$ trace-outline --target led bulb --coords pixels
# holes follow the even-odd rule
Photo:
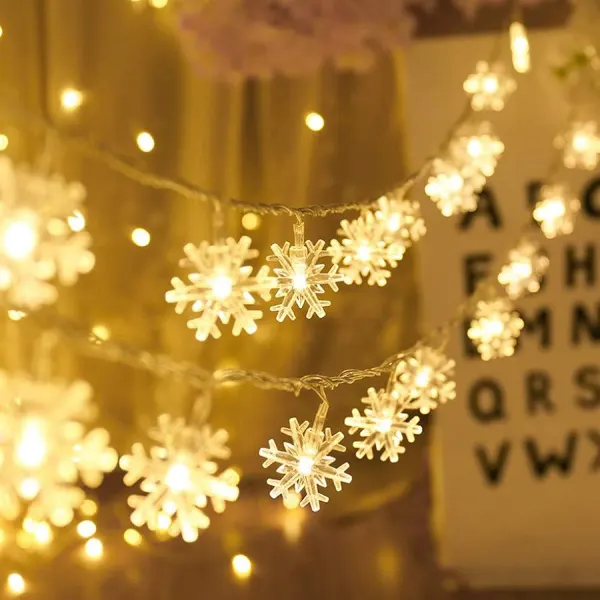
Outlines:
[[[414,381],[416,386],[420,388],[426,388],[429,384],[430,379],[432,371],[430,367],[423,367],[416,373]]]
[[[63,109],[68,112],[73,112],[82,105],[84,97],[82,91],[72,88],[65,88],[61,93],[60,99]]]
[[[169,469],[165,477],[165,484],[172,492],[182,492],[192,488],[191,477],[191,472],[188,466],[180,463],[174,463]]]
[[[153,136],[148,132],[140,132],[136,139],[138,147],[142,152],[147,153],[151,152],[155,146],[155,142]]]
[[[312,131],[316,132],[321,131],[324,127],[325,122],[323,117],[318,113],[312,112],[307,114],[305,118],[305,123],[308,128]]]
[[[2,246],[6,255],[15,260],[20,261],[27,259],[32,254],[36,247],[38,242],[38,236],[36,231],[32,224],[26,221],[12,221],[7,224],[2,233]]]
[[[356,254],[356,256],[358,260],[366,262],[370,260],[371,253],[371,249],[367,243],[364,243],[358,247]]]
[[[20,595],[24,593],[26,589],[26,585],[24,579],[20,574],[16,573],[11,573],[7,579],[7,591],[12,595]]]
[[[67,222],[69,226],[73,232],[79,232],[84,230],[86,225],[86,220],[83,214],[79,210],[75,210],[71,216],[67,217]]]
[[[86,543],[84,547],[84,551],[87,557],[92,560],[99,560],[103,555],[103,550],[104,550],[102,542],[97,538],[90,538]]]
[[[137,530],[133,529],[128,529],[124,532],[123,537],[127,544],[133,546],[139,546],[143,540],[141,534]]]
[[[242,554],[237,554],[232,559],[232,569],[235,576],[239,579],[247,579],[251,575],[252,569],[252,563],[248,557]]]
[[[34,498],[39,493],[40,489],[40,484],[38,480],[34,477],[30,477],[25,479],[20,483],[19,488],[19,494],[22,498],[26,500],[30,500]]]
[[[47,445],[43,429],[37,420],[32,419],[25,422],[21,434],[19,442],[16,449],[16,459],[17,463],[24,467],[32,469],[38,468],[44,463],[47,453]]]
[[[233,282],[231,278],[227,276],[223,275],[219,275],[212,280],[212,292],[215,297],[220,300],[223,300],[227,298],[231,295],[233,287]]]
[[[307,278],[305,272],[296,272],[292,277],[292,285],[295,290],[305,290],[307,283]]]
[[[83,538],[91,538],[96,532],[96,526],[94,522],[89,520],[85,520],[80,522],[77,526],[77,533]]]
[[[149,232],[145,229],[141,228],[135,228],[131,234],[131,238],[134,244],[140,247],[144,247],[148,246],[151,240],[151,236]]]
[[[510,34],[512,61],[514,69],[519,73],[527,73],[530,69],[530,49],[527,31],[522,23],[516,21],[511,23],[509,32]]]
[[[302,475],[307,476],[311,474],[313,469],[314,463],[313,459],[308,456],[301,456],[298,460],[297,471]]]

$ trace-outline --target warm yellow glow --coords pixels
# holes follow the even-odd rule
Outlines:
[[[18,321],[26,317],[26,313],[22,311],[18,310],[14,310],[10,309],[12,310],[8,310],[8,318],[14,321]]]
[[[105,325],[101,324],[97,324],[92,328],[92,332],[94,336],[103,341],[107,341],[110,337],[110,331]]]
[[[467,152],[471,158],[478,158],[482,155],[483,147],[481,140],[476,137],[471,137],[467,143]]]
[[[295,273],[292,278],[292,284],[295,290],[303,290],[306,288],[307,280],[305,273]]]
[[[549,200],[542,204],[538,211],[539,216],[539,220],[554,220],[564,216],[566,209],[564,201],[560,198],[555,198]]]
[[[25,221],[14,221],[7,224],[2,233],[2,246],[6,254],[11,258],[15,260],[23,260],[27,258],[32,254],[36,247],[38,242],[38,237],[37,233],[32,225]]]
[[[68,112],[73,112],[82,105],[84,99],[84,95],[81,91],[74,88],[65,88],[61,93],[60,97],[60,101],[63,109]]]
[[[232,569],[235,576],[239,579],[247,579],[251,575],[252,569],[252,563],[250,559],[245,555],[241,554],[236,554],[232,559]]]
[[[585,133],[579,132],[574,135],[572,142],[573,149],[579,152],[584,152],[589,149],[592,144],[592,139]]]
[[[415,385],[418,387],[423,389],[429,385],[431,374],[431,367],[423,367],[418,372],[415,377]]]
[[[516,21],[510,24],[510,34],[512,61],[514,69],[519,73],[527,73],[530,69],[530,50],[527,32],[523,24]]]
[[[77,526],[77,532],[79,536],[86,539],[91,537],[95,534],[97,529],[95,523],[90,520],[85,520],[80,522]]]
[[[40,489],[40,484],[38,480],[33,477],[24,479],[19,486],[19,495],[26,500],[30,500],[34,498],[38,493]]]
[[[499,85],[497,76],[493,74],[490,74],[483,77],[482,86],[484,92],[488,94],[493,94],[497,92]]]
[[[242,470],[237,467],[233,467],[228,469],[228,471],[230,474],[230,481],[232,485],[236,486],[240,483],[241,477],[241,471]]]
[[[164,513],[160,513],[157,518],[156,527],[158,531],[164,531],[168,530],[171,524],[171,519],[168,515]]]
[[[86,499],[82,504],[79,510],[83,516],[89,517],[93,516],[97,513],[98,509],[97,505],[94,501],[90,499]]]
[[[381,433],[387,433],[391,430],[392,424],[392,419],[390,418],[385,418],[387,419],[382,419],[377,425],[377,430]]]
[[[155,8],[163,8],[167,6],[169,0],[149,0],[151,6]]]
[[[324,118],[320,114],[315,112],[310,112],[305,117],[305,123],[307,127],[311,130],[315,132],[321,131],[324,127],[325,123]]]
[[[19,573],[11,573],[7,579],[7,588],[8,592],[12,595],[20,595],[25,592],[26,586],[24,579]]]
[[[389,217],[387,221],[387,230],[393,233],[396,232],[400,229],[402,218],[400,214],[396,212],[397,213],[392,213]]]
[[[48,523],[41,521],[43,522],[34,523],[32,533],[34,537],[37,544],[41,546],[46,546],[52,541],[53,537],[52,529]]]
[[[155,146],[155,142],[153,136],[148,132],[140,132],[137,137],[137,145],[141,151],[147,153],[152,151]]]
[[[9,144],[9,140],[7,135],[3,134],[0,134],[0,151],[2,151],[6,150]]]
[[[47,453],[47,445],[42,425],[37,419],[29,419],[25,421],[15,453],[15,458],[18,464],[24,467],[33,469],[38,468],[44,463]]]
[[[142,228],[135,228],[131,234],[131,239],[135,245],[140,247],[144,247],[148,246],[151,240],[151,235],[146,229]]]
[[[0,27],[0,37],[2,37],[3,33],[3,29],[1,25]]]
[[[526,279],[532,276],[533,270],[532,264],[530,260],[522,260],[520,261],[516,261],[511,264],[512,269],[515,275],[519,279]]]
[[[189,468],[187,465],[179,463],[174,463],[169,469],[165,477],[165,483],[173,492],[180,492],[188,490],[192,487],[191,480],[191,473]]]
[[[502,334],[504,330],[504,323],[498,318],[496,319],[489,319],[483,320],[481,324],[482,330],[483,335],[489,337],[496,337]]]
[[[247,230],[252,231],[258,229],[261,223],[261,218],[258,214],[249,212],[243,215],[242,220],[242,226]]]
[[[76,232],[80,232],[85,228],[86,224],[86,220],[83,214],[79,210],[75,210],[71,216],[67,217],[67,222],[72,231]]]
[[[98,560],[102,558],[104,549],[101,541],[97,538],[91,538],[85,543],[84,550],[87,557],[92,560]]]
[[[308,456],[301,456],[298,461],[297,469],[300,474],[306,476],[310,475],[314,466],[314,462],[312,458]]]
[[[357,250],[356,254],[356,258],[361,261],[365,261],[365,262],[370,260],[371,252],[369,245],[365,243],[360,246]]]
[[[225,275],[219,275],[212,280],[212,291],[214,296],[218,299],[222,300],[230,296],[233,286],[233,282],[231,278]]]
[[[133,529],[128,529],[124,532],[123,537],[127,544],[133,546],[139,546],[142,542],[143,539],[141,535],[137,530]]]

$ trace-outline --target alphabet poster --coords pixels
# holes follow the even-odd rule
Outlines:
[[[431,460],[434,484],[434,527],[440,562],[472,587],[503,587],[600,586],[600,170],[589,172],[561,172],[582,203],[582,210],[573,235],[544,243],[551,263],[542,291],[515,303],[526,323],[515,357],[484,362],[474,352],[462,328],[457,330],[445,351],[456,361],[457,399],[434,412],[434,441]],[[414,195],[421,200],[429,231],[418,247],[422,281],[423,319],[426,332],[447,320],[482,277],[486,277],[517,241],[519,229],[530,216],[536,188],[555,159],[554,138],[568,122],[564,90],[550,70],[567,44],[565,33],[542,31],[530,33],[533,67],[531,74],[516,76],[518,87],[502,113],[490,115],[494,128],[505,145],[505,153],[480,202],[480,210],[465,217],[444,218],[418,185]],[[474,36],[416,42],[408,55],[407,117],[412,164],[416,166],[435,150],[466,102],[461,83],[478,61],[489,55],[493,36]],[[510,65],[507,40],[503,60]]]

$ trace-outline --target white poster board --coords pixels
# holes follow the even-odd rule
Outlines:
[[[519,350],[514,358],[486,362],[467,354],[463,331],[456,331],[447,352],[456,361],[457,399],[435,412],[433,465],[436,538],[441,566],[454,570],[472,587],[600,586],[600,171],[567,176],[570,184],[582,200],[584,212],[573,235],[546,244],[551,264],[543,291],[517,303],[526,319],[540,318],[536,329],[523,333]],[[424,318],[428,330],[447,319],[467,295],[469,279],[486,270],[516,242],[518,230],[529,216],[532,184],[543,178],[553,157],[552,139],[566,122],[567,110],[562,89],[548,68],[557,55],[563,33],[554,31],[531,33],[534,72],[518,78],[519,88],[500,115],[492,115],[494,126],[507,149],[489,186],[500,223],[495,227],[488,211],[480,213],[461,227],[461,217],[444,218],[418,188],[417,196],[422,200],[428,231],[420,246]],[[463,79],[472,71],[476,61],[488,57],[494,36],[418,41],[409,52],[407,98],[411,162],[416,166],[438,146],[448,128],[464,106]]]

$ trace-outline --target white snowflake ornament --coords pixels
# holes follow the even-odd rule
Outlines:
[[[528,293],[537,293],[540,289],[542,279],[549,265],[549,260],[547,256],[535,241],[523,238],[516,247],[510,250],[508,256],[508,262],[502,267],[498,277],[498,282],[505,287],[507,295],[514,300]]]
[[[563,150],[563,161],[565,166],[570,169],[580,169],[591,170],[595,169],[598,164],[600,156],[600,135],[598,132],[598,124],[594,121],[578,121],[571,124],[567,130],[555,139],[555,146]]]
[[[425,222],[421,214],[419,202],[406,198],[401,190],[397,190],[387,195],[380,197],[377,202],[376,219],[385,224],[384,242],[389,243],[395,243],[407,248],[422,238],[426,232]]]
[[[542,231],[546,238],[551,239],[563,235],[568,235],[573,232],[575,223],[576,216],[580,212],[581,206],[579,199],[570,191],[566,185],[561,184],[543,185],[540,191],[540,198],[536,204],[533,211],[533,217],[539,224]]]
[[[330,306],[331,302],[320,297],[325,293],[325,287],[329,287],[332,291],[337,292],[339,288],[338,283],[342,281],[343,277],[338,271],[337,265],[332,265],[329,271],[324,271],[325,265],[318,261],[327,254],[324,251],[325,241],[319,240],[316,244],[304,240],[304,223],[296,223],[294,227],[294,245],[287,242],[281,247],[275,243],[271,247],[274,254],[266,259],[279,265],[273,268],[276,278],[276,290],[275,298],[281,299],[280,303],[270,308],[277,313],[277,319],[280,323],[287,318],[293,321],[296,317],[294,307],[302,308],[307,305],[307,319],[315,315],[320,318],[325,317],[325,309]]]
[[[298,493],[304,492],[304,496],[300,503],[301,508],[310,504],[312,511],[319,511],[321,502],[328,502],[329,498],[320,491],[320,487],[326,487],[328,481],[332,482],[336,491],[341,491],[342,483],[351,483],[352,477],[347,471],[349,467],[348,462],[334,468],[335,458],[329,455],[334,451],[345,452],[345,447],[340,443],[344,437],[343,433],[332,434],[330,428],[324,428],[327,411],[327,404],[323,403],[319,409],[312,426],[306,421],[300,424],[296,418],[290,419],[290,427],[280,429],[283,433],[291,438],[292,442],[284,442],[284,450],[279,450],[273,438],[269,442],[269,447],[260,449],[259,453],[265,460],[262,467],[267,468],[273,464],[278,464],[277,473],[282,475],[281,479],[268,479],[267,483],[273,487],[270,494],[273,499],[282,496],[285,501],[289,494],[294,491]]]
[[[512,304],[508,298],[498,298],[490,301],[481,300],[477,303],[474,317],[468,330],[467,335],[474,343],[483,360],[485,361],[497,358],[508,357],[514,354],[519,335],[524,326],[524,322],[517,312],[513,310]]]
[[[402,444],[403,439],[411,443],[415,441],[415,436],[422,433],[422,428],[419,424],[419,417],[415,416],[409,419],[409,415],[403,412],[403,403],[400,399],[399,394],[393,395],[384,389],[369,388],[367,397],[363,398],[362,402],[368,406],[362,415],[356,407],[352,411],[352,416],[346,418],[345,423],[348,427],[351,435],[360,430],[360,434],[363,439],[354,442],[353,446],[357,449],[356,455],[359,459],[365,457],[373,459],[375,449],[382,452],[380,457],[382,461],[398,462],[400,454],[405,453],[405,448]]]
[[[221,332],[217,323],[227,324],[233,318],[232,334],[238,336],[243,331],[249,334],[255,333],[257,329],[256,321],[263,317],[262,311],[249,308],[255,303],[254,294],[265,300],[269,300],[276,280],[269,276],[268,266],[261,267],[255,276],[251,276],[253,266],[244,265],[245,261],[258,256],[258,251],[250,249],[251,239],[244,235],[238,242],[230,238],[213,245],[206,241],[201,242],[199,246],[188,244],[183,248],[187,258],[180,260],[180,266],[194,269],[188,276],[189,284],[176,277],[172,279],[173,289],[166,293],[166,302],[175,304],[175,311],[181,315],[190,303],[192,312],[201,313],[199,317],[191,319],[187,322],[188,328],[196,330],[196,339],[203,342],[210,336],[217,338],[221,337]]]
[[[469,166],[459,165],[452,160],[436,158],[433,162],[431,174],[425,187],[425,192],[437,206],[442,214],[448,217],[454,215],[473,211],[477,209],[478,198],[477,194],[481,191],[487,179],[481,172],[474,169]]]
[[[146,495],[131,495],[127,503],[134,509],[131,516],[132,523],[139,527],[146,524],[152,529],[157,529],[162,516],[169,517],[169,534],[174,537],[180,534],[186,543],[197,541],[199,531],[207,528],[211,522],[204,510],[209,499],[216,513],[224,512],[226,502],[236,501],[239,493],[237,485],[240,476],[231,468],[219,473],[215,459],[227,459],[231,454],[226,445],[228,433],[221,429],[214,432],[208,424],[197,427],[187,425],[183,419],[173,419],[168,415],[161,415],[158,420],[158,426],[148,434],[156,443],[147,455],[143,445],[139,443],[133,445],[132,454],[122,456],[119,465],[125,471],[124,482],[129,487],[141,480],[140,488]]]
[[[339,236],[345,236],[341,243],[334,239],[330,244],[328,251],[334,264],[341,264],[340,272],[344,278],[344,282],[348,284],[361,284],[365,278],[369,285],[384,286],[391,274],[388,267],[395,268],[404,255],[405,245],[396,241],[388,242],[386,224],[383,220],[378,220],[372,212],[368,211],[354,221],[342,220],[338,232]]]
[[[0,156],[0,289],[6,293],[9,302],[31,310],[57,301],[58,293],[54,280],[63,286],[73,285],[81,274],[91,271],[95,263],[94,254],[90,251],[91,237],[84,229],[86,223],[81,211],[86,194],[85,188],[79,183],[68,183],[60,176],[47,177],[21,166],[17,166],[6,156]]]
[[[487,61],[481,61],[476,64],[475,73],[471,74],[465,81],[463,86],[465,91],[471,98],[471,106],[473,110],[478,111],[490,109],[496,111],[502,110],[508,97],[516,90],[516,81],[505,70],[504,66],[500,63],[489,64]]]
[[[458,164],[469,165],[471,169],[479,172],[486,177],[491,177],[494,173],[499,159],[504,151],[504,143],[493,133],[492,124],[488,121],[480,121],[473,123],[467,123],[457,132],[449,147],[449,153]]]
[[[407,398],[406,402],[403,402],[403,410],[417,410],[422,414],[427,414],[440,405],[455,399],[456,395],[456,384],[454,380],[454,372],[455,362],[445,356],[441,350],[428,347],[419,347],[412,353],[400,359],[396,367],[393,379],[392,394],[399,398]]]
[[[105,430],[98,428],[88,431],[85,423],[93,417],[92,390],[87,382],[79,381],[69,384],[48,380],[37,380],[25,375],[0,372],[0,515],[13,519],[20,513],[22,501],[30,502],[28,515],[36,521],[48,519],[55,526],[65,526],[73,519],[74,511],[85,499],[85,493],[76,484],[79,479],[88,487],[97,487],[102,481],[105,473],[111,472],[117,464],[117,452],[109,446],[109,436]]]

